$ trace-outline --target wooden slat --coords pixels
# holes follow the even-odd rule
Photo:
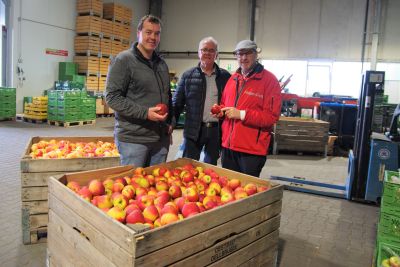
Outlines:
[[[96,263],[95,265],[98,267],[108,267],[117,266],[101,253],[92,245],[91,241],[87,239],[80,233],[74,229],[64,222],[65,221],[50,209],[49,214],[51,218],[51,224],[48,225],[51,230],[49,229],[49,236],[55,233],[59,236],[62,235],[64,243],[68,244],[75,249],[75,253],[81,258],[86,259],[90,263]],[[57,252],[62,253],[63,249]],[[77,262],[73,262],[74,265]]]
[[[51,194],[50,193],[51,212],[63,217],[62,218],[66,225],[70,228],[78,229],[82,235],[82,239],[88,238],[92,246],[106,257],[112,262],[119,266],[133,266],[133,260],[132,255],[121,248],[118,243],[116,243],[111,240],[105,235],[106,233],[101,229],[96,229],[91,223],[91,221],[87,221],[78,214],[73,211],[60,200]],[[50,223],[52,219],[50,215]]]
[[[268,220],[268,225],[265,227],[270,227],[271,231],[279,228],[280,218],[278,215],[281,210],[282,201],[279,201],[267,206],[215,227],[174,244],[165,247],[137,259],[135,263],[140,266],[163,266],[174,262],[203,250],[211,247],[219,240],[221,240],[233,233],[240,233]],[[180,251],[180,254],[171,254],[171,251]],[[163,258],[163,261],[158,260]]]
[[[328,140],[328,136],[307,136],[291,135],[287,135],[277,134],[276,136],[276,140],[277,142],[281,142],[292,141],[301,142],[305,141],[305,142],[309,141],[316,142],[320,142],[326,144]]]
[[[270,267],[276,267],[277,257],[277,253],[278,253],[277,249],[267,249],[258,254],[248,261],[243,263],[238,266],[241,267],[253,267],[257,266]]]
[[[32,201],[43,200],[47,200],[48,192],[48,188],[47,186],[43,186],[41,187],[25,187],[21,188],[21,197],[22,201]]]
[[[213,246],[209,248],[203,250],[197,253],[192,256],[180,261],[173,264],[174,267],[197,266],[205,266],[214,262],[222,256],[225,257],[243,248],[261,238],[278,229],[279,227],[279,218],[275,218],[261,223],[256,226],[249,229],[241,233],[236,234],[224,240],[217,243]]]
[[[279,231],[275,229],[275,231],[261,238],[238,251],[235,252],[208,266],[213,267],[225,267],[237,266],[249,260],[263,251],[268,250],[277,251],[277,246],[279,239]],[[219,255],[223,255],[224,251],[229,251],[230,247],[225,248],[215,256],[217,257]]]
[[[101,229],[113,242],[117,243],[125,250],[134,252],[136,247],[135,240],[135,232],[124,225],[118,222],[104,213],[99,209],[94,207],[91,203],[89,203],[72,191],[53,177],[51,177],[49,181],[49,186],[51,194],[61,201],[82,217],[85,221],[91,221],[93,226],[97,229]],[[50,209],[52,209],[52,203],[50,200],[49,205]]]
[[[72,245],[65,240],[65,235],[59,232],[61,227],[50,222],[48,232],[48,246],[50,262],[51,260],[55,266],[66,267],[83,267],[98,266],[95,264],[91,264],[88,260],[83,257],[81,257],[79,253],[77,253],[76,247]]]
[[[35,229],[41,229],[39,228],[47,227],[48,221],[48,214],[40,214],[36,215],[32,215],[29,217],[30,223],[30,229],[31,231]]]
[[[23,187],[42,186],[47,186],[49,177],[65,173],[66,172],[34,172],[36,173],[30,172],[22,172],[21,175],[21,186]]]
[[[46,200],[38,201],[36,201],[22,202],[22,208],[28,210],[26,211],[30,214],[29,215],[48,213],[48,203],[47,198]]]

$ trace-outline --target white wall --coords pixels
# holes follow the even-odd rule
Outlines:
[[[11,2],[11,9],[13,49],[13,86],[17,87],[17,112],[22,112],[23,96],[34,96],[41,95],[45,89],[51,88],[58,76],[58,62],[63,61],[72,61],[74,53],[73,49],[74,45],[76,10],[76,0],[16,0]],[[120,0],[118,1],[112,1],[131,7],[133,11],[133,20],[132,31],[136,34],[137,20],[148,12],[148,1],[142,1]],[[59,49],[68,51],[68,57],[49,55],[45,54],[46,48]],[[23,61],[19,65],[24,71],[25,82],[19,82],[16,71],[19,57]]]

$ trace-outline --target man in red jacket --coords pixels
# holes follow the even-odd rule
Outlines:
[[[221,104],[225,106],[222,110],[223,114],[222,133],[222,152],[221,157],[222,163],[222,167],[258,177],[265,163],[274,123],[279,119],[281,107],[281,91],[279,83],[274,75],[265,69],[257,60],[257,46],[255,42],[250,40],[243,40],[238,43],[234,51],[234,53],[238,61],[239,67],[237,71],[231,76],[226,85],[222,95]]]

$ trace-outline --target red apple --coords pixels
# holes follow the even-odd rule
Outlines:
[[[141,211],[139,210],[133,210],[133,211],[129,213],[126,217],[126,223],[129,224],[133,224],[140,223],[144,224],[145,223],[145,219]]]
[[[231,189],[234,190],[241,185],[241,181],[239,179],[234,178],[230,180],[229,180],[228,184]]]
[[[135,203],[130,203],[129,205],[124,208],[126,209],[124,209],[127,215],[129,215],[132,211],[137,210],[141,211],[137,204]]]
[[[200,213],[200,210],[196,202],[188,202],[184,204],[182,208],[182,215],[186,218],[197,214]]]
[[[119,221],[120,222],[124,223],[126,218],[126,212],[118,207],[113,207],[107,211],[107,214],[111,217]]]
[[[173,199],[174,197],[174,199],[182,196],[182,192],[180,187],[177,185],[172,185],[173,186],[170,186],[169,190],[169,194]]]
[[[163,103],[160,103],[155,106],[160,108],[159,111],[156,112],[160,115],[166,115],[164,114],[168,113],[168,107],[167,105]]]
[[[143,210],[143,215],[145,219],[151,221],[152,223],[159,217],[159,213],[158,210],[155,205],[151,205],[147,207]]]
[[[162,215],[160,220],[161,224],[161,225],[165,225],[178,221],[179,219],[178,215],[177,215],[173,213],[166,213]]]
[[[87,186],[83,186],[78,192],[78,196],[79,195],[83,198],[89,202],[90,202],[92,198],[92,194],[90,190],[89,190]]]
[[[182,193],[183,196],[187,201],[192,202],[197,202],[199,198],[199,197],[196,187],[195,188],[191,187],[187,187]]]
[[[80,189],[81,188],[78,182],[74,181],[71,181],[67,183],[67,187],[71,189],[73,191],[77,193]]]
[[[96,196],[97,202],[97,207],[101,208],[99,209],[107,208],[111,208],[113,206],[113,202],[111,201],[111,197],[108,195],[103,195],[101,196]]]
[[[105,188],[103,184],[100,180],[96,179],[94,179],[90,181],[88,187],[94,197],[95,196],[104,195],[105,193]]]
[[[135,189],[132,185],[128,185],[124,187],[121,193],[125,196],[127,200],[128,200],[132,199],[135,195]]]
[[[248,196],[252,195],[256,193],[257,193],[257,187],[256,185],[252,183],[249,183],[245,185],[244,188],[244,189]]]
[[[125,196],[120,193],[117,193],[117,194],[113,196],[113,202],[112,200],[114,207],[115,207],[121,208],[119,209],[124,210],[127,205],[128,205],[128,201]]]
[[[216,115],[220,113],[221,111],[221,106],[217,104],[213,104],[213,106],[211,108],[211,113]]]

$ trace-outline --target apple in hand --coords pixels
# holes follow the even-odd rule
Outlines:
[[[211,108],[211,113],[217,115],[221,113],[221,109],[224,108],[224,105],[222,105],[214,104]]]
[[[168,108],[166,104],[162,103],[160,103],[155,106],[160,108],[159,111],[156,112],[160,115],[164,115],[168,112]]]

